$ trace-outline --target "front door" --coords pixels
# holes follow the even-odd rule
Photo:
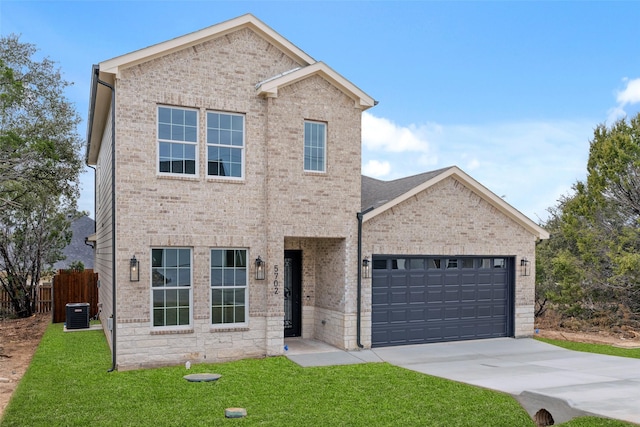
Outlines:
[[[284,316],[284,337],[297,337],[301,336],[301,287],[302,278],[301,271],[302,271],[301,264],[302,260],[301,251],[297,250],[286,250],[284,256]]]

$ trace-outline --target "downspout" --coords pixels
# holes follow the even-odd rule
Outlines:
[[[362,262],[362,224],[364,215],[374,209],[372,206],[364,211],[357,213],[358,226],[357,241],[357,320],[357,344],[358,348],[364,348],[361,342],[361,308],[362,270],[361,266]]]
[[[111,222],[112,256],[112,348],[112,365],[108,372],[113,372],[117,367],[116,352],[117,340],[116,342],[117,319],[116,313],[117,307],[116,288],[117,290],[116,279],[116,220],[115,197],[115,157],[116,153],[115,146],[115,87],[107,82],[100,80],[99,75],[99,67],[94,65],[94,70],[96,82],[103,85],[111,90],[111,182]]]

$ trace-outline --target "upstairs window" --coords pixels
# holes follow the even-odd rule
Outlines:
[[[158,116],[159,172],[169,174],[196,175],[197,155],[197,134],[198,112],[195,110],[167,107],[158,107]]]
[[[207,175],[221,177],[242,178],[244,167],[244,115],[215,112],[207,112]]]
[[[317,122],[305,121],[304,134],[304,170],[314,172],[326,172],[326,124]]]

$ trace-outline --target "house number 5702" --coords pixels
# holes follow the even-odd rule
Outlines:
[[[273,280],[274,293],[276,296],[279,292],[279,281],[278,283],[279,270],[277,265],[274,265],[274,282]]]

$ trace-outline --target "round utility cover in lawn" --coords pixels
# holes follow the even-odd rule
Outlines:
[[[206,382],[215,381],[222,377],[221,376],[220,374],[205,373],[201,373],[199,374],[193,374],[185,375],[183,378],[190,382]]]

